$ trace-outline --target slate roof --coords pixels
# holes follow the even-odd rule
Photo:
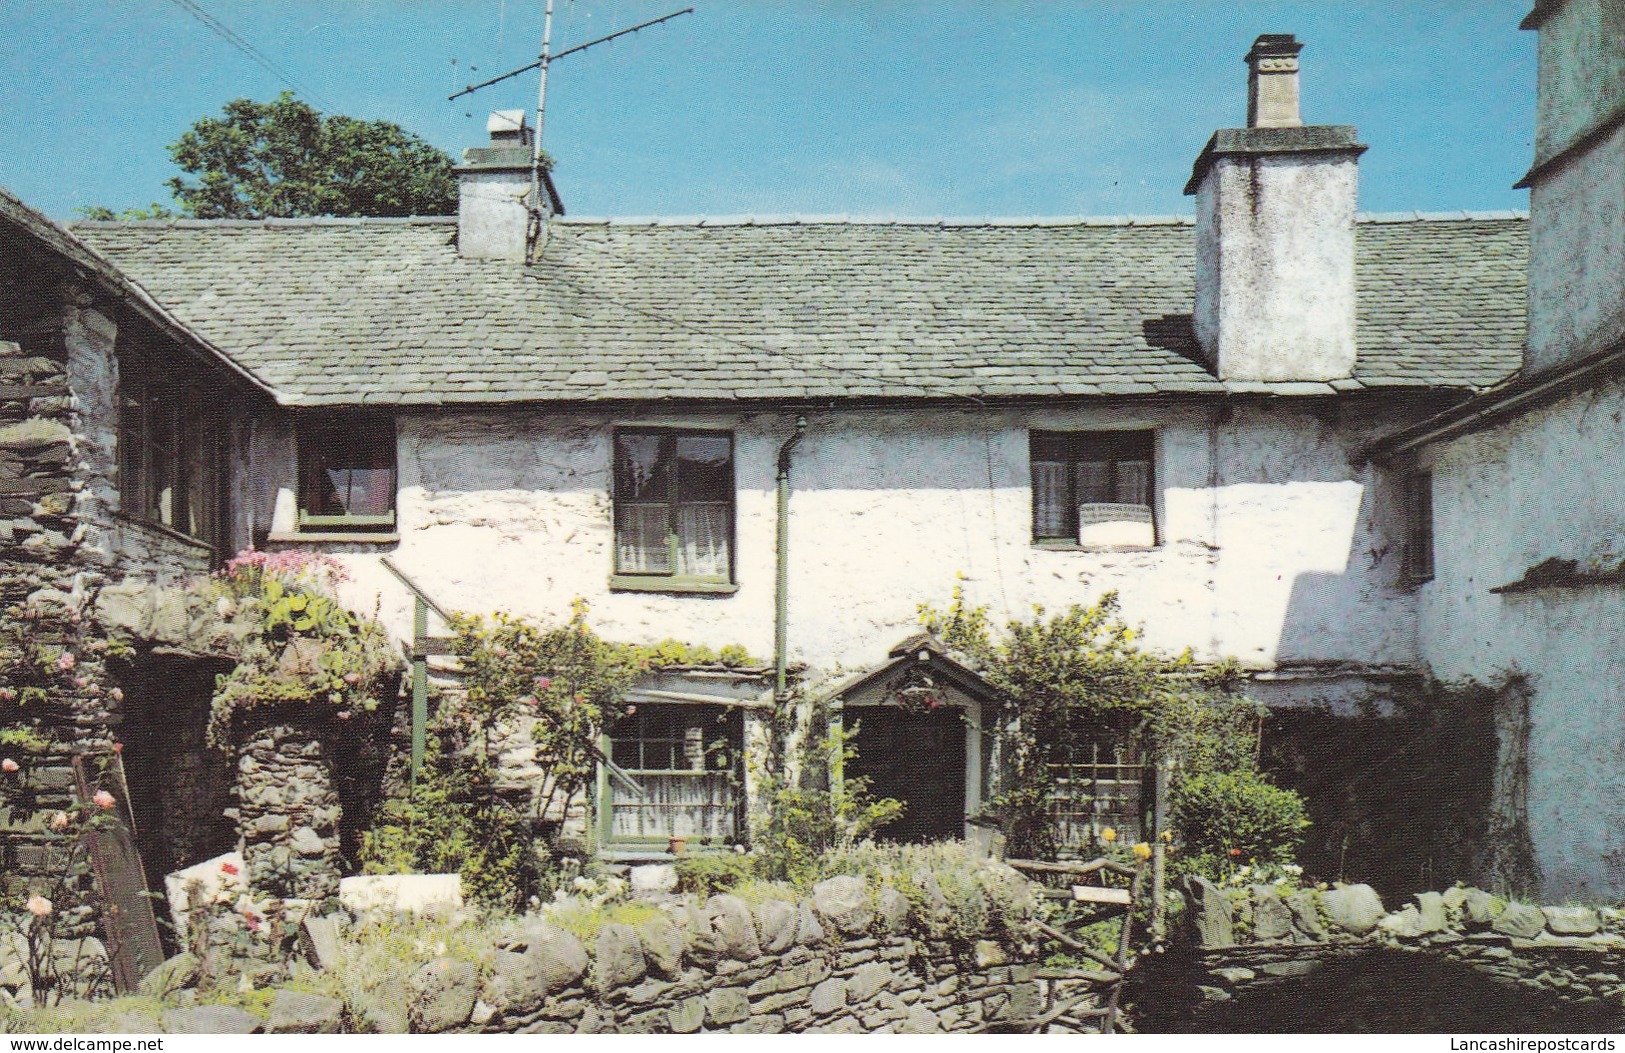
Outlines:
[[[1520,365],[1525,312],[1526,218],[1516,213],[1364,216],[1357,234],[1358,366],[1356,379],[1327,385],[1223,385],[1200,360],[1190,332],[1195,236],[1188,218],[870,221],[831,217],[555,221],[540,259],[531,266],[458,257],[453,219],[83,222],[74,229],[195,329],[243,363],[293,405],[393,405],[666,399],[1004,397],[1204,393],[1243,390],[1308,393],[1390,386],[1484,387]]]

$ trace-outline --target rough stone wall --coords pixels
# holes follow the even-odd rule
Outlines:
[[[1144,623],[1151,646],[1177,653],[1190,645],[1203,659],[1234,655],[1250,666],[1361,670],[1409,667],[1416,659],[1411,591],[1401,585],[1395,510],[1367,472],[1351,468],[1347,457],[1358,443],[1418,412],[1402,401],[1367,409],[1276,403],[1238,407],[1227,421],[1212,407],[1174,404],[987,411],[841,412],[816,416],[794,460],[791,537],[791,657],[818,673],[869,666],[918,627],[916,604],[946,601],[962,573],[968,599],[1016,616],[1037,602],[1055,610],[1118,589],[1129,620]],[[736,436],[738,593],[724,597],[611,593],[610,438],[618,419],[605,414],[404,415],[399,421],[401,541],[390,556],[446,607],[561,617],[577,595],[591,602],[594,626],[612,638],[649,641],[673,636],[714,647],[737,641],[759,655],[772,652],[775,458],[793,418],[773,413],[640,418],[636,423],[732,429]],[[1157,489],[1161,544],[1150,551],[1052,551],[1033,547],[1028,429],[1131,428],[1160,429]],[[368,553],[351,547],[340,555],[355,577],[346,598],[357,610],[377,608],[396,634],[410,633],[410,596]],[[260,465],[260,506],[275,506],[294,486],[291,462],[278,474]],[[1317,696],[1325,681],[1297,688],[1297,698]]]
[[[339,825],[342,813],[329,758],[324,756],[323,744],[310,730],[290,725],[273,725],[248,733],[238,750],[238,775],[235,788],[238,825],[250,886],[257,894],[282,899],[322,900],[337,894],[339,878]]]
[[[1184,917],[1185,983],[1194,983],[1199,1000],[1221,1002],[1253,990],[1308,975],[1328,962],[1381,948],[1425,954],[1459,963],[1497,982],[1532,989],[1578,1005],[1625,1002],[1625,911],[1579,905],[1543,906],[1503,899],[1478,888],[1460,886],[1421,893],[1400,909],[1388,912],[1371,886],[1353,885],[1283,894],[1267,885],[1222,889],[1200,880],[1187,882],[1188,910]]]
[[[1491,683],[1517,673],[1527,694],[1526,753],[1501,757],[1503,804],[1525,771],[1527,820],[1545,898],[1613,898],[1625,896],[1625,729],[1619,718],[1625,697],[1625,541],[1619,517],[1625,468],[1625,384],[1614,379],[1501,423],[1496,429],[1463,436],[1430,449],[1422,464],[1433,473],[1436,578],[1419,590],[1422,655],[1438,680]],[[1491,591],[1522,580],[1531,568],[1553,561],[1573,561],[1568,579],[1507,591]],[[1526,730],[1506,721],[1502,746],[1515,746]]]

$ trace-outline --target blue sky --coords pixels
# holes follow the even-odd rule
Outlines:
[[[693,3],[696,14],[559,62],[550,84],[546,141],[568,211],[580,215],[678,215],[800,212],[929,216],[1189,213],[1192,203],[1180,193],[1192,161],[1212,130],[1244,122],[1246,49],[1259,32],[1293,32],[1302,40],[1304,116],[1309,123],[1355,124],[1371,148],[1361,161],[1361,207],[1370,211],[1526,208],[1526,193],[1512,190],[1532,153],[1534,35],[1515,28],[1531,0],[1396,0],[1364,3],[1182,0],[847,2],[710,0],[557,0],[555,50]],[[270,98],[285,86],[167,0],[4,0],[5,31],[0,42],[0,182],[57,219],[88,203],[120,208],[170,199],[163,180],[176,173],[164,146],[232,97]],[[542,0],[196,0],[294,77],[326,111],[395,121],[454,154],[483,141],[487,110],[534,105],[533,74],[451,103],[449,89],[531,61],[539,48]]]

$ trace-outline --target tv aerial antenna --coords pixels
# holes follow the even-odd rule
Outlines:
[[[555,53],[551,51],[552,26],[555,0],[546,0],[541,48],[538,60],[477,84],[471,84],[449,96],[447,101],[454,101],[461,97],[533,70],[540,70],[536,115],[536,126],[532,147],[532,198],[539,208],[541,200],[542,144],[549,70],[552,63],[569,56],[694,12],[692,6],[614,32]]]

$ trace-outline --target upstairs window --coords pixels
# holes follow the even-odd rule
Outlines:
[[[301,532],[336,532],[391,533],[396,525],[396,439],[394,421],[391,417],[368,414],[335,414],[300,421],[298,428],[298,453],[300,494],[298,527]]]
[[[729,433],[651,429],[622,429],[614,437],[614,510],[615,560],[612,587],[631,590],[732,592],[733,572],[734,488],[733,439]]]
[[[1157,542],[1154,508],[1154,433],[1150,431],[1126,432],[1033,432],[1030,437],[1034,543],[1051,547],[1128,548],[1153,547]]]
[[[224,547],[224,496],[226,433],[217,395],[206,392],[194,377],[185,377],[137,347],[120,355],[118,436],[120,509],[125,516],[184,534],[219,551]]]
[[[1409,582],[1418,584],[1434,578],[1434,543],[1432,489],[1431,473],[1417,472],[1404,476],[1401,486],[1401,495],[1405,520],[1404,575]]]

